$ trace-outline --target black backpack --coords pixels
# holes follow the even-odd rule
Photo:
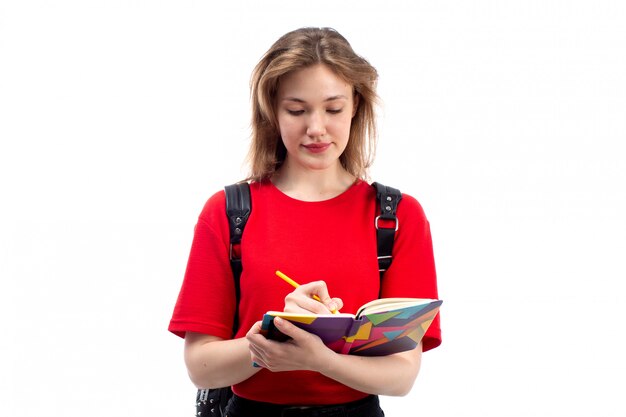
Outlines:
[[[226,213],[229,221],[230,237],[229,257],[234,278],[237,306],[240,298],[240,285],[239,281],[242,270],[240,244],[244,228],[252,210],[249,185],[247,182],[233,184],[225,187],[226,203]],[[395,235],[399,225],[396,213],[398,204],[402,197],[401,192],[397,189],[374,182],[371,186],[375,187],[379,209],[379,213],[374,220],[377,239],[377,254],[381,284],[384,273],[392,263],[392,252]],[[213,389],[198,389],[196,397],[196,417],[209,416],[221,417],[228,402],[232,395],[231,386]],[[236,307],[232,333],[234,337],[238,327],[238,309]],[[389,220],[395,222],[395,227],[385,227],[379,226],[380,220]]]

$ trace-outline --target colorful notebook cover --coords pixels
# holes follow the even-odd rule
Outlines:
[[[338,353],[366,356],[381,356],[414,349],[420,341],[431,324],[439,310],[442,300],[424,299],[414,299],[410,305],[405,305],[399,308],[392,307],[372,313],[366,313],[360,316],[345,314],[321,315],[304,315],[272,311],[265,314],[263,318],[262,329],[267,338],[280,341],[287,340],[287,336],[279,332],[273,324],[274,317],[279,316],[288,320],[303,329],[320,337],[329,348]]]

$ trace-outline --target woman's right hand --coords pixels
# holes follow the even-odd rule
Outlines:
[[[301,285],[285,297],[285,302],[284,311],[294,313],[303,313],[326,314],[340,310],[343,306],[343,301],[339,298],[331,298],[329,294],[327,286],[324,281],[316,281]],[[318,297],[320,301],[316,300],[314,296]]]

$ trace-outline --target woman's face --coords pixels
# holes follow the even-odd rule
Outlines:
[[[276,98],[276,112],[281,138],[287,150],[286,166],[297,169],[314,170],[336,169],[339,163],[339,158],[347,146],[350,130],[351,122],[356,110],[353,87],[340,78],[325,65],[320,64],[293,72],[281,78]]]

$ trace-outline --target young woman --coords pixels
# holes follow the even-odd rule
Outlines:
[[[237,307],[229,257],[229,230],[223,190],[210,197],[198,219],[184,280],[168,330],[185,338],[185,360],[191,380],[200,388],[232,386],[235,394],[227,409],[229,417],[279,415],[288,407],[289,415],[308,415],[322,406],[354,416],[382,416],[377,395],[403,396],[409,392],[418,374],[423,351],[439,346],[441,340],[438,316],[416,349],[383,357],[365,357],[337,354],[325,346],[319,338],[277,318],[275,325],[293,339],[283,343],[269,340],[260,334],[260,319],[267,310],[325,313],[335,309],[354,314],[359,306],[378,297],[438,298],[429,224],[418,201],[404,193],[397,212],[399,225],[393,250],[393,262],[385,274],[381,289],[377,262],[374,220],[377,211],[375,189],[365,181],[375,145],[375,112],[377,71],[364,59],[355,53],[346,39],[332,29],[303,28],[283,35],[270,49],[255,68],[252,79],[253,131],[250,153],[252,211],[241,242],[243,270],[241,277],[241,299]],[[294,290],[274,274],[279,269],[303,284]],[[231,340],[232,325],[238,307],[239,330]]]

